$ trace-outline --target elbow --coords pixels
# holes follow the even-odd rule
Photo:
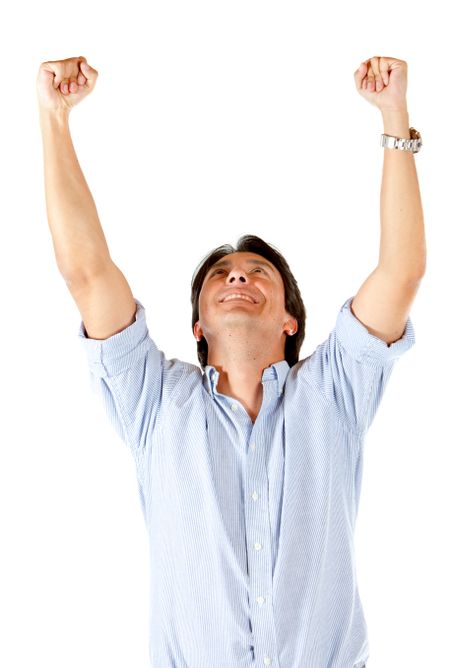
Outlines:
[[[424,260],[422,264],[421,262],[421,268],[420,272],[418,276],[419,280],[423,278],[426,272],[426,260]]]
[[[378,266],[391,276],[392,280],[398,283],[400,282],[406,285],[415,285],[421,282],[425,274],[426,268],[426,261],[421,259],[411,264],[406,265],[400,265],[397,263],[394,267],[393,265],[380,262]]]
[[[426,249],[425,246],[419,258],[416,262],[416,266],[415,269],[414,274],[419,280],[423,278],[426,272],[426,264],[427,260],[426,253]]]
[[[425,274],[426,270],[426,264],[425,260],[423,261],[417,262],[415,266],[409,269],[409,271],[405,271],[404,276],[405,279],[411,282],[419,283],[423,278]]]
[[[405,273],[405,277],[413,280],[420,281],[424,277],[426,270],[426,257],[424,257],[419,259],[411,266],[409,268]]]

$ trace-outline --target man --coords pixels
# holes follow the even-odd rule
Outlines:
[[[206,257],[192,278],[192,325],[201,367],[173,359],[168,360],[149,335],[143,304],[134,298],[126,279],[111,259],[97,214],[70,140],[68,117],[70,109],[94,88],[97,74],[82,57],[42,63],[37,80],[44,149],[47,210],[58,266],[82,315],[79,334],[87,353],[93,389],[101,396],[109,418],[135,458],[142,508],[149,534],[151,598],[150,619],[150,656],[156,668],[233,668],[256,665],[283,668],[363,668],[369,656],[367,631],[355,574],[353,536],[360,494],[364,438],[376,412],[395,361],[415,343],[414,332],[408,315],[425,270],[426,256],[423,217],[413,152],[418,142],[401,142],[399,151],[385,146],[381,199],[381,239],[379,264],[354,296],[347,299],[339,311],[335,328],[307,359],[298,360],[306,316],[299,289],[284,258],[275,247],[252,235],[241,237],[237,248],[221,246]],[[354,75],[357,92],[381,109],[386,136],[408,139],[410,135],[406,96],[407,63],[394,58],[374,57],[363,62]]]

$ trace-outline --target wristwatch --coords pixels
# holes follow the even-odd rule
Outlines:
[[[382,134],[380,143],[382,147],[409,151],[416,153],[419,151],[422,145],[422,139],[420,133],[414,128],[410,126],[410,138],[401,138],[388,135]]]

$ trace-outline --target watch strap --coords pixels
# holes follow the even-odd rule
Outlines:
[[[386,134],[382,134],[380,144],[383,148],[387,148],[410,151],[410,152],[417,153],[420,149],[422,145],[422,139],[420,133],[412,127],[410,129],[410,138],[402,138],[391,136]]]

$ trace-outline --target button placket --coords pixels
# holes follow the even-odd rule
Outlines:
[[[267,472],[264,462],[264,454],[267,446],[265,434],[259,431],[259,421],[255,421],[247,430],[247,467],[246,486],[247,492],[245,505],[247,518],[247,536],[249,553],[248,566],[250,589],[253,596],[253,603],[251,611],[255,642],[255,656],[259,655],[258,663],[268,666],[278,666],[276,655],[276,641],[274,630],[273,610],[270,604],[272,562],[270,542],[270,525],[269,510],[266,504]],[[272,411],[275,407],[275,388],[271,378],[267,378],[263,381],[264,393],[263,400],[260,411]]]

